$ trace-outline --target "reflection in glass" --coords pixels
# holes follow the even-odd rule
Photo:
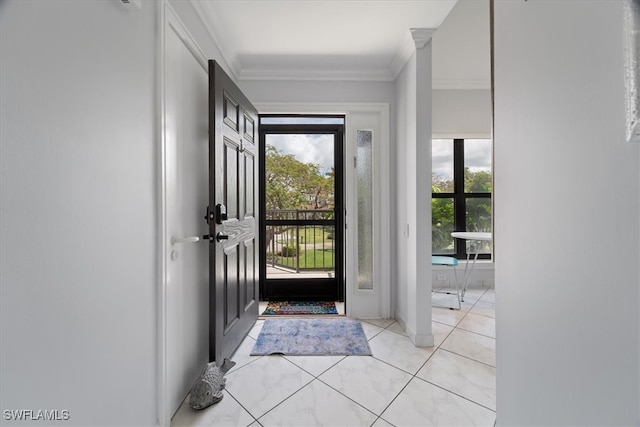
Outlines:
[[[479,232],[491,232],[492,227],[491,212],[492,212],[491,207],[492,203],[490,198],[472,198],[470,197],[466,199],[466,231]],[[491,242],[487,241],[469,242],[467,243],[477,245],[472,252],[483,253],[491,253]],[[467,248],[467,253],[469,253],[469,248]]]
[[[432,252],[439,254],[450,254],[455,253],[454,240],[450,234],[455,231],[454,222],[454,198],[432,198]]]

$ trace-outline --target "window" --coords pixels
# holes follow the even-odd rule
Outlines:
[[[462,259],[470,252],[479,252],[478,259],[491,259],[491,242],[472,242],[451,238],[451,231],[472,231],[491,232],[492,218],[491,202],[492,190],[491,139],[434,139],[432,149],[432,254],[455,256]],[[467,245],[482,245],[473,247],[472,251]]]

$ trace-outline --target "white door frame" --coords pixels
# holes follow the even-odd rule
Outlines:
[[[345,234],[346,254],[346,314],[351,317],[364,318],[392,318],[394,314],[392,307],[391,264],[391,243],[390,155],[389,104],[385,103],[253,103],[261,114],[289,114],[293,113],[308,114],[344,114],[346,118],[345,139],[345,202],[346,213],[345,218],[347,229]],[[356,184],[354,162],[357,129],[364,130],[374,130],[374,151],[373,155],[374,169],[374,216],[373,220],[374,234],[374,285],[372,290],[357,290],[357,253],[351,248],[357,248]]]

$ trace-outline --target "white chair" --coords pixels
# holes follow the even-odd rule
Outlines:
[[[444,266],[453,268],[455,283],[456,297],[457,295],[458,305],[457,309],[459,310],[461,309],[461,301],[463,301],[460,294],[459,286],[457,276],[457,272],[456,268],[458,264],[458,260],[454,257],[442,256],[432,256],[432,266]],[[453,292],[443,291],[433,291],[431,292],[453,295]],[[454,307],[444,307],[454,310],[457,308]]]

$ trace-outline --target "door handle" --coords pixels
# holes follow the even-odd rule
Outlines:
[[[219,232],[216,235],[216,241],[219,242],[223,240],[228,240],[230,236],[228,235],[223,234]]]
[[[172,235],[171,242],[172,245],[180,243],[192,243],[197,242],[201,239],[197,236],[191,236],[180,238]]]

